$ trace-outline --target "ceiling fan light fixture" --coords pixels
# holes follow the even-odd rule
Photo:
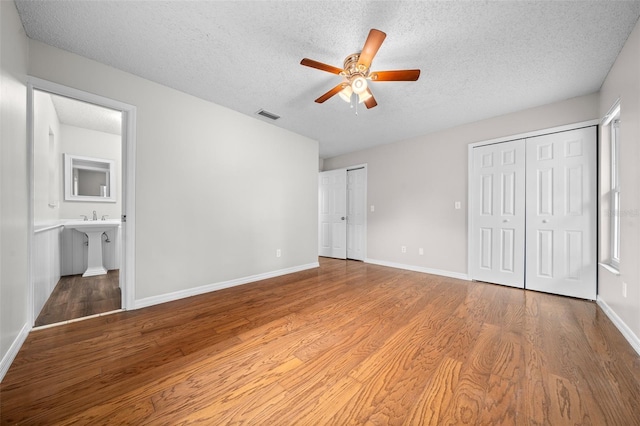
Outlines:
[[[353,91],[350,85],[345,85],[344,89],[343,90],[339,92],[339,95],[345,102],[350,103],[351,99],[351,94],[352,96]]]
[[[357,76],[351,80],[351,87],[354,93],[360,95],[367,90],[367,83],[366,79],[362,76],[359,75]]]
[[[358,95],[359,103],[362,103],[372,97],[372,95],[370,91],[366,91]]]

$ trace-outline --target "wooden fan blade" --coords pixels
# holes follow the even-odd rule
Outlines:
[[[341,91],[344,87],[344,83],[341,83],[330,90],[315,100],[316,103],[322,103],[324,102]]]
[[[324,71],[334,74],[339,74],[344,71],[339,68],[329,65],[313,60],[306,58],[301,60],[300,64],[306,66]]]
[[[367,92],[372,95],[368,99],[364,101],[364,103],[367,109],[373,108],[373,107],[377,106],[377,102],[374,97],[372,93],[369,88],[367,88]]]
[[[362,65],[367,68],[369,68],[374,57],[378,51],[381,45],[386,37],[385,33],[376,29],[371,29],[366,41],[360,54],[358,62],[358,66]]]
[[[373,72],[369,75],[372,81],[415,81],[419,79],[420,73],[420,69],[414,69],[410,70],[404,70],[382,71]]]

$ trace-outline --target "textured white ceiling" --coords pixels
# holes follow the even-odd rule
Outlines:
[[[272,123],[319,141],[322,158],[421,135],[457,125],[594,92],[598,90],[640,14],[640,1],[471,1],[467,2],[361,1],[44,1],[16,0],[27,36],[253,116],[262,108],[283,117]],[[305,57],[339,67],[348,54],[360,51],[371,27],[387,32],[387,37],[372,64],[372,70],[419,68],[422,72],[418,82],[373,82],[371,86],[379,106],[370,110],[361,107],[358,116],[337,96],[320,105],[312,101],[341,81],[338,76],[299,65],[300,60]]]
[[[59,120],[63,124],[114,134],[121,135],[121,112],[65,97],[51,94],[51,98]]]

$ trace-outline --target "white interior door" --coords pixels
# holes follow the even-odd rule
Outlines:
[[[597,200],[596,175],[596,127],[579,129],[527,139],[527,209],[526,242],[527,261],[526,270],[526,287],[530,289],[581,298],[596,299],[596,222]]]
[[[470,274],[472,279],[522,288],[524,287],[525,207],[525,141],[521,139],[513,141],[477,147],[473,149],[472,187],[469,189],[472,195],[470,221],[472,247],[470,251]]]
[[[346,259],[346,240],[347,194],[347,170],[344,169],[321,172],[319,176],[319,255],[322,256],[342,259]]]
[[[355,169],[347,170],[347,207],[348,211],[347,218],[347,258],[357,260],[364,261],[365,255],[365,244],[366,240],[365,236],[366,222],[366,201],[365,197],[366,191],[366,169],[363,167]]]

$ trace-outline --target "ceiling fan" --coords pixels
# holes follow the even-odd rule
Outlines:
[[[368,80],[381,82],[388,81],[417,81],[420,74],[420,69],[383,71],[371,71],[370,67],[373,59],[386,37],[385,33],[376,29],[371,29],[361,52],[352,54],[346,57],[342,69],[306,58],[302,59],[300,64],[344,77],[344,81],[339,84],[315,100],[316,103],[322,103],[338,93],[344,101],[351,102],[352,94],[356,94],[356,101],[360,103],[364,102],[367,109],[375,107],[377,103],[368,85]]]

